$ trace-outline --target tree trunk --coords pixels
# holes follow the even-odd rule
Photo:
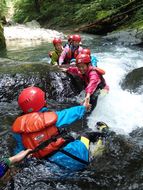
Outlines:
[[[75,30],[76,31],[81,31],[94,30],[95,33],[100,34],[105,34],[112,31],[123,23],[123,21],[125,22],[127,20],[131,17],[131,13],[132,13],[138,9],[141,9],[139,8],[143,7],[143,0],[141,0],[139,3],[138,0],[134,0],[130,2],[129,3],[124,5],[120,7],[113,13],[104,18],[97,20],[93,23],[83,26]]]
[[[40,1],[39,0],[35,0],[35,8],[38,14],[39,12],[40,14]]]

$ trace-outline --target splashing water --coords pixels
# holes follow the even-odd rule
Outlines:
[[[143,114],[142,110],[143,104],[143,95],[134,94],[127,91],[121,89],[120,83],[127,73],[136,68],[142,67],[143,65],[142,58],[143,60],[143,53],[139,51],[135,51],[128,48],[119,47],[116,47],[113,52],[95,54],[100,57],[100,61],[98,64],[98,66],[104,69],[105,69],[106,73],[105,78],[110,88],[109,94],[104,97],[100,96],[98,102],[97,106],[93,111],[90,117],[89,118],[89,126],[90,128],[94,128],[95,122],[100,120],[106,122],[110,126],[112,130],[116,131],[118,133],[127,134],[137,127],[142,127],[143,125]]]

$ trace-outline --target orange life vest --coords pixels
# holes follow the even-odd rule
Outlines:
[[[20,133],[22,136],[22,141],[25,148],[35,149],[37,146],[46,140],[50,139],[55,136],[59,134],[58,128],[55,126],[56,120],[57,122],[57,117],[56,113],[52,112],[46,112],[42,113],[38,112],[36,112],[32,113],[26,114],[17,118],[14,123],[12,127],[12,130],[16,133]],[[64,138],[60,137],[59,137],[54,141],[49,144],[49,145],[35,153],[34,154],[35,157],[40,158],[47,156],[47,155],[52,153],[57,150],[64,144],[66,140]]]

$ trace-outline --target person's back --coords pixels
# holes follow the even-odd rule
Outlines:
[[[69,138],[67,139],[62,136],[60,129],[69,125],[77,120],[81,119],[84,115],[89,105],[77,106],[62,110],[63,111],[49,112],[47,107],[45,107],[46,102],[45,101],[45,93],[40,89],[36,87],[29,87],[24,89],[19,96],[18,101],[19,105],[25,114],[17,118],[14,123],[12,128],[14,133],[14,136],[17,141],[17,150],[16,148],[17,153],[23,149],[26,148],[34,149],[38,146],[43,142],[45,143],[46,139],[48,140],[48,144],[43,150],[39,150],[39,152],[33,155],[39,158],[44,158],[58,164],[58,162],[64,167],[74,170],[74,164],[75,166],[75,171],[79,167],[80,170],[84,166],[85,168],[85,163],[80,163],[72,158],[67,158],[69,154],[73,154],[75,157],[78,156],[79,160],[82,159],[86,161],[88,153],[85,147],[80,140],[73,140],[73,138]],[[73,166],[68,166],[69,162],[73,162]],[[61,163],[61,162],[61,158],[66,161]],[[75,149],[78,151],[74,154]],[[80,154],[79,151],[79,146],[80,148]]]

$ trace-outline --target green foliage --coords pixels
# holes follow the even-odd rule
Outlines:
[[[29,1],[30,0],[15,0],[14,3],[15,12],[14,16],[14,20],[17,22],[22,23],[26,21],[26,22],[29,21],[30,21],[37,18],[38,17],[38,13],[36,12],[35,5],[33,0]]]
[[[118,10],[118,8],[134,0],[79,0],[27,0],[13,0],[15,5],[15,9],[14,20],[17,22],[22,23],[33,20],[34,19],[38,21],[42,24],[48,26],[53,26],[57,28],[58,27],[63,27],[74,28],[80,24],[85,24],[95,22],[95,21],[106,17],[109,16]],[[143,12],[141,9],[141,11],[137,13],[131,21],[136,23],[139,22],[141,23],[143,19]],[[3,1],[5,0],[0,0],[1,1],[5,2]],[[38,10],[37,8],[38,5]]]
[[[94,21],[96,17],[96,4],[94,3],[90,4],[86,4],[81,7],[78,11],[76,11],[75,15],[75,19],[77,23],[81,23],[90,22]]]
[[[4,17],[5,16],[7,12],[7,8],[6,1],[4,0],[0,0],[0,19]]]
[[[110,9],[115,9],[123,5],[124,4],[128,3],[132,0],[99,0],[98,3],[99,1],[99,5],[101,9],[109,10]]]
[[[142,8],[138,10],[132,18],[128,24],[128,27],[133,28],[138,28],[139,30],[139,28],[143,29],[143,8]]]

